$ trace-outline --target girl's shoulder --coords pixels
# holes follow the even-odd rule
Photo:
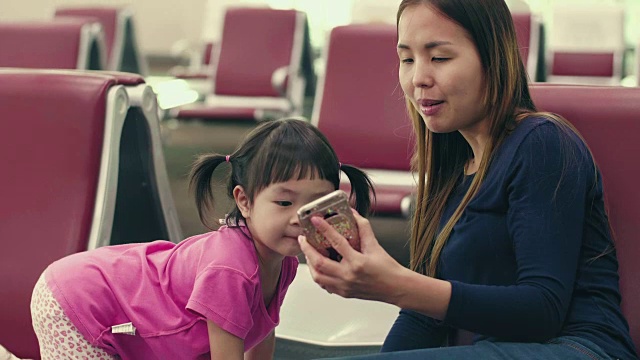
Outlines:
[[[223,226],[215,231],[205,234],[205,236],[199,239],[201,249],[201,253],[199,261],[201,269],[214,267],[220,269],[225,268],[231,270],[238,271],[249,277],[257,276],[258,266],[258,260],[253,243],[247,228],[243,226],[231,227]]]

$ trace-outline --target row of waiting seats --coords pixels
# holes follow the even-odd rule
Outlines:
[[[376,186],[377,202],[374,210],[377,215],[409,216],[415,181],[410,171],[410,160],[412,149],[410,138],[411,128],[404,110],[405,101],[397,79],[398,58],[395,51],[396,35],[395,26],[390,24],[358,24],[335,27],[331,32],[322,58],[325,66],[315,88],[311,90],[314,80],[307,35],[307,22],[304,13],[293,10],[279,10],[243,7],[227,9],[221,42],[212,55],[214,66],[210,80],[211,87],[204,101],[170,110],[170,117],[181,119],[230,120],[253,120],[257,121],[289,115],[300,115],[303,111],[303,102],[311,93],[314,97],[312,120],[328,137],[345,163],[358,165],[370,173]],[[519,40],[524,42],[537,36],[534,18],[528,15],[517,16]],[[525,46],[521,48],[523,58],[538,58],[538,49]],[[362,132],[362,122],[356,119],[361,119],[368,125],[366,135],[357,138],[351,134]],[[376,143],[373,150],[367,143]],[[535,74],[534,67],[529,70]]]
[[[21,358],[38,359],[36,340],[30,325],[29,303],[31,290],[42,270],[51,262],[66,255],[104,245],[153,240],[161,238],[178,242],[182,237],[168,183],[160,142],[155,96],[141,77],[123,73],[24,69],[0,69],[0,105],[6,118],[0,137],[0,164],[5,175],[0,178],[0,237],[3,241],[3,250],[0,254],[0,324],[0,343]],[[556,112],[568,119],[585,137],[601,170],[606,190],[606,200],[619,258],[622,308],[629,322],[635,344],[640,346],[640,283],[634,280],[640,266],[636,259],[640,251],[636,237],[640,230],[640,194],[636,190],[635,180],[640,173],[633,159],[640,147],[635,137],[640,130],[640,88],[532,84],[532,96],[541,110]],[[330,295],[314,285],[303,263],[282,309],[282,321],[276,332],[278,338],[292,343],[316,345],[320,348],[360,348],[370,352],[380,345],[398,310],[392,306]],[[350,137],[359,147],[373,149],[381,145],[368,139],[365,131],[355,131]],[[318,304],[314,313],[308,313],[310,301]],[[401,117],[402,113],[390,113],[388,118]],[[354,114],[350,121],[355,123],[358,114]]]
[[[293,10],[277,10],[266,8],[237,7],[226,9],[220,43],[211,48],[209,74],[204,80],[208,85],[203,101],[171,109],[168,116],[179,119],[234,120],[252,120],[257,121],[304,113],[304,101],[311,96],[313,100],[312,121],[327,134],[337,150],[340,157],[372,172],[379,196],[375,211],[379,215],[409,215],[414,181],[409,171],[409,162],[412,149],[408,139],[410,130],[405,117],[394,115],[404,112],[404,100],[397,81],[396,29],[393,24],[374,23],[339,26],[331,30],[321,61],[324,66],[316,83],[308,36],[308,27],[305,13]],[[583,77],[600,84],[613,84],[620,78],[619,53],[599,54],[558,52],[553,54],[549,63],[554,72],[553,78],[562,81],[570,81],[576,70],[582,71]],[[528,12],[514,12],[513,16],[521,55],[531,79],[539,79],[544,72],[544,28],[538,17]],[[377,126],[367,128],[368,135],[357,141],[350,134],[362,124],[352,121],[355,116]],[[380,145],[371,151],[360,143],[372,141]],[[572,65],[576,59],[589,63],[586,67]]]
[[[625,49],[623,26],[625,20],[623,8],[619,6],[593,5],[582,7],[555,6],[552,16],[553,32],[546,29],[539,16],[527,11],[515,9],[513,13],[522,54],[532,80],[536,81],[608,84],[619,84],[622,78]],[[52,21],[62,21],[72,18],[96,25],[91,32],[85,27],[78,51],[72,52],[91,59],[80,59],[62,64],[47,56],[40,57],[34,66],[46,65],[50,68],[82,68],[126,71],[148,75],[148,66],[139,49],[136,38],[132,13],[127,7],[87,7],[81,8],[58,8]],[[60,33],[51,22],[24,22],[0,23],[0,45],[13,51],[3,52],[5,58],[0,57],[0,65],[7,66],[29,51],[50,54],[55,40],[69,41],[56,35]],[[217,43],[203,43],[201,68],[178,76],[185,78],[213,78],[217,71],[221,46],[225,38],[225,48],[229,47],[229,41],[235,42],[238,34],[246,34],[246,28],[238,30],[231,19],[224,19],[221,32],[223,38]],[[302,14],[295,27],[295,36],[300,37],[302,49],[307,55],[311,55],[306,15]],[[308,76],[312,75],[311,60],[303,57],[299,63]],[[253,15],[254,19],[266,19],[265,13],[278,11],[262,6],[260,15]],[[299,104],[293,94],[288,94],[294,106]],[[379,8],[384,10],[392,5],[388,4]],[[274,91],[271,86],[268,92]],[[55,52],[63,53],[62,49]],[[279,80],[284,78],[281,73]]]
[[[57,8],[53,19],[45,21],[30,21],[0,22],[0,48],[4,49],[0,54],[0,67],[15,67],[61,69],[101,70],[120,71],[140,74],[144,76],[148,75],[148,65],[137,44],[133,15],[127,8],[111,7],[84,8]]]
[[[625,50],[624,32],[625,16],[623,7],[619,5],[590,4],[582,7],[559,5],[554,6],[548,22],[544,25],[540,15],[532,13],[527,6],[523,8],[514,7],[512,11],[518,34],[521,51],[532,81],[561,82],[614,85],[622,81]],[[224,29],[216,31],[215,40],[203,39],[199,53],[200,62],[195,61],[186,72],[183,68],[171,74],[184,78],[203,78],[212,77],[215,72],[215,54],[221,44],[220,38],[224,38]],[[352,23],[394,23],[397,3],[364,0],[354,2]]]

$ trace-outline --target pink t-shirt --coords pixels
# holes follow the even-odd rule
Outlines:
[[[222,328],[244,340],[245,351],[253,347],[266,337],[279,322],[279,310],[288,287],[295,277],[298,261],[296,257],[286,257],[283,262],[277,291],[268,308],[264,304],[259,275],[258,258],[252,241],[246,228],[229,228],[225,226],[216,231],[191,237],[177,244],[166,241],[111,246],[71,255],[50,265],[45,274],[46,282],[66,314],[78,329],[91,343],[125,359],[208,359],[209,347],[206,319],[213,321]],[[131,322],[137,329],[136,336],[111,333],[111,326]]]

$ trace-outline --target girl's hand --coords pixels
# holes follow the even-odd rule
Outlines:
[[[359,234],[360,252],[353,248],[358,245],[353,246],[331,226],[324,219],[317,217],[312,218],[312,223],[327,239],[335,250],[342,256],[341,262],[334,261],[322,255],[308,243],[303,235],[298,238],[314,281],[330,293],[334,293],[347,298],[356,298],[381,301],[396,304],[401,295],[398,280],[407,269],[395,261],[379,244],[374,235],[369,221],[353,211],[357,223]]]

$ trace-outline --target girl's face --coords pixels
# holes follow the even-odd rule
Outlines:
[[[441,133],[479,129],[482,123],[487,123],[483,96],[486,91],[484,72],[478,52],[473,42],[464,29],[429,6],[420,4],[408,7],[402,12],[398,25],[398,54],[400,59],[399,78],[404,93],[420,114],[427,128],[432,132]]]
[[[303,233],[297,215],[297,211],[301,206],[335,190],[333,185],[329,180],[315,179],[303,179],[271,184],[259,192],[255,197],[253,203],[249,203],[241,187],[235,187],[234,194],[236,201],[256,244],[258,252],[262,260],[273,259],[277,261],[284,256],[296,256],[301,252],[297,238]]]

